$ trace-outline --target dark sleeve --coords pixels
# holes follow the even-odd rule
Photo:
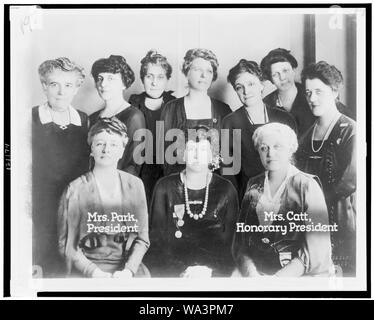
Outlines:
[[[295,132],[298,137],[298,130],[296,122],[293,116],[290,114],[286,112],[284,112],[284,124],[285,124],[291,127]]]
[[[164,105],[162,109],[161,114],[160,120],[163,121],[164,127],[164,132],[158,132],[157,137],[158,138],[157,143],[158,150],[164,150],[163,166],[164,176],[167,176],[173,173],[179,172],[184,166],[178,163],[170,164],[167,160],[167,150],[169,146],[175,143],[175,136],[173,141],[166,141],[165,137],[170,129],[183,129],[181,128],[177,128],[177,120],[180,115],[180,110],[176,102],[178,100],[174,100]],[[177,159],[182,159],[184,155],[179,154]],[[184,137],[178,141],[184,144]],[[180,152],[184,148],[179,148]]]
[[[278,108],[276,102],[277,102],[278,94],[278,90],[276,89],[268,94],[268,95],[263,98],[264,103],[270,107],[271,108],[276,109]]]
[[[227,195],[226,212],[224,218],[225,231],[224,232],[224,241],[225,245],[223,254],[225,258],[224,257],[224,261],[227,261],[227,272],[232,272],[234,266],[234,262],[231,251],[235,230],[235,226],[238,218],[239,212],[239,205],[238,196],[236,190],[230,182],[227,183],[228,186]]]
[[[166,243],[167,227],[167,214],[168,210],[167,205],[167,190],[162,180],[159,180],[154,189],[150,207],[150,236],[151,246],[145,258],[146,265],[150,268],[151,274],[156,276],[165,275],[165,263],[167,263]]]
[[[100,112],[100,111],[100,110],[93,113],[89,116],[89,120],[88,121],[89,127],[92,127],[98,120]]]
[[[334,191],[337,200],[350,196],[356,189],[356,160],[357,162],[356,153],[356,137],[354,134],[350,134],[346,139],[342,138],[341,155],[339,159],[343,168],[343,172],[340,181],[335,185]]]
[[[225,103],[222,102],[222,119],[223,119],[228,115],[231,113],[232,113],[232,111],[229,105]]]
[[[228,158],[236,155],[233,154],[233,132],[230,118],[227,115],[223,120],[222,129],[226,129],[222,136],[221,146],[221,150],[228,150],[229,154],[226,154],[226,152],[222,152],[221,157],[222,155],[223,161],[221,171],[222,176],[231,182],[237,191],[239,190],[238,176],[240,175],[240,171],[238,175],[226,174],[225,171],[233,166],[233,161]]]
[[[79,176],[85,173],[90,169],[89,166],[91,147],[87,142],[88,134],[90,126],[90,120],[89,116],[85,113],[82,112],[82,118],[81,116],[82,122],[82,126],[84,129],[82,145],[82,157],[80,162],[81,166],[81,169],[77,172],[76,176]]]
[[[144,116],[139,110],[138,112],[134,112],[130,119],[127,122],[127,127],[129,140],[126,146],[123,158],[119,161],[119,169],[120,169],[136,176],[139,176],[142,165],[135,162],[134,157],[139,158],[134,154],[134,150],[136,153],[142,149],[136,147],[143,142],[141,141],[133,141],[134,133],[139,129],[145,129],[146,125]]]
[[[138,108],[139,108],[140,100],[140,98],[138,94],[132,94],[129,98],[128,102],[132,105]]]
[[[244,276],[249,276],[249,270],[254,263],[250,256],[250,251],[249,242],[250,233],[244,232],[240,232],[241,226],[248,225],[253,225],[257,224],[254,216],[250,209],[251,198],[247,188],[247,191],[244,196],[238,220],[237,221],[234,237],[232,249],[232,253],[236,264],[240,272]],[[248,184],[249,186],[251,183],[251,179]]]
[[[128,102],[132,105],[136,106],[134,105],[136,105],[135,101],[136,103],[136,95],[134,94],[132,94],[129,98]]]
[[[87,114],[83,112],[79,111],[80,115],[81,115],[82,125],[84,129],[88,132],[89,124],[89,118]]]

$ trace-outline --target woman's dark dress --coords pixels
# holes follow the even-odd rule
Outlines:
[[[142,141],[134,141],[133,138],[135,132],[139,129],[145,129],[146,125],[143,113],[139,109],[134,106],[130,106],[114,116],[125,124],[127,129],[127,134],[129,139],[124,152],[123,157],[119,160],[117,168],[124,171],[139,177],[142,165],[143,164],[139,164],[133,159],[141,154],[134,154],[135,149]],[[99,110],[89,116],[90,122],[90,126],[96,123],[100,117],[101,110]]]
[[[146,93],[144,92],[140,94],[134,94],[130,96],[129,101],[130,104],[138,108],[144,115],[146,124],[146,128],[151,132],[153,137],[152,141],[153,159],[153,164],[144,163],[141,170],[140,177],[144,183],[147,199],[148,206],[151,200],[153,190],[156,183],[163,175],[163,170],[162,165],[156,163],[156,121],[160,121],[161,113],[162,106],[171,101],[177,98],[171,94],[173,92],[169,91],[163,93],[163,102],[161,108],[157,110],[151,110],[145,106]]]
[[[160,149],[166,151],[170,145],[176,141],[179,147],[180,152],[178,155],[174,153],[177,158],[177,164],[170,164],[166,162],[166,156],[163,162],[164,174],[165,176],[170,174],[179,172],[185,168],[183,161],[183,155],[185,139],[185,136],[179,138],[179,140],[169,141],[165,141],[164,137],[170,129],[180,129],[183,135],[187,135],[188,131],[187,130],[198,124],[208,124],[210,128],[215,129],[219,131],[222,127],[223,118],[227,115],[231,113],[230,107],[226,104],[218,100],[211,98],[211,109],[212,119],[187,119],[184,103],[184,96],[168,103],[162,108],[161,121],[164,121],[164,131],[158,135],[158,139],[157,144]]]
[[[298,151],[296,155],[297,167],[304,171],[318,176],[321,181],[329,213],[329,217],[330,223],[338,223],[338,232],[331,233],[333,249],[333,257],[334,263],[340,265],[345,273],[351,275],[355,273],[356,237],[356,215],[355,202],[356,180],[356,122],[342,114],[324,143],[322,149],[316,153],[311,148],[313,128],[306,132],[300,143]],[[322,141],[314,141],[314,149],[318,149],[321,145]]]
[[[263,124],[252,124],[249,119],[247,112],[244,106],[242,106],[223,120],[223,129],[229,129],[229,135],[224,137],[222,143],[224,147],[229,146],[229,155],[233,156],[233,148],[234,138],[237,146],[241,148],[241,157],[233,160],[240,161],[240,172],[235,175],[224,175],[225,178],[229,179],[238,190],[239,200],[241,202],[249,179],[265,171],[264,170],[259,155],[253,144],[252,137],[255,130]],[[292,116],[288,113],[284,111],[266,106],[269,122],[278,122],[289,126],[296,131],[296,124]],[[224,163],[226,167],[232,167],[233,163],[224,157]],[[241,137],[233,136],[233,129],[239,129],[241,133]],[[238,152],[235,152],[234,157],[238,156]]]
[[[297,88],[297,94],[293,103],[291,109],[289,113],[293,116],[297,126],[298,132],[298,137],[301,138],[306,131],[313,125],[316,119],[312,112],[307,100],[305,96],[305,90],[301,84],[296,82],[295,84]],[[279,105],[278,100],[278,94],[279,90],[275,90],[268,95],[263,99],[266,104],[273,108],[277,108],[281,110],[286,111],[283,107]],[[354,120],[356,119],[355,111],[349,108],[339,101],[336,102],[338,111]]]
[[[298,136],[300,137],[312,126],[316,119],[316,118],[313,114],[305,96],[303,86],[299,83],[295,83],[297,90],[297,94],[293,103],[291,109],[289,113],[293,116],[296,123],[297,128],[298,132]],[[279,90],[275,90],[275,91],[266,96],[263,100],[266,104],[272,108],[276,108],[287,112],[283,107],[278,104],[278,94]]]
[[[230,252],[237,218],[239,212],[237,194],[231,183],[219,175],[213,174],[209,189],[209,199],[206,214],[202,219],[196,220],[188,216],[185,206],[184,185],[181,180],[180,174],[173,174],[161,179],[156,185],[152,199],[150,223],[151,245],[149,255],[145,257],[145,263],[150,268],[152,276],[161,276],[178,277],[187,267],[195,265],[205,265],[213,270],[213,276],[228,276],[233,272],[234,262]],[[198,200],[204,203],[206,188],[199,190],[188,190],[189,201]],[[184,223],[183,227],[177,227],[177,218],[173,218],[173,213],[182,209]],[[193,214],[201,212],[203,204],[189,204]],[[177,229],[183,233],[181,239],[174,236]]]
[[[32,108],[32,190],[33,202],[32,206],[33,260],[33,265],[38,265],[42,267],[43,277],[56,277],[61,276],[65,273],[64,264],[58,253],[57,222],[57,215],[58,203],[65,187],[72,181],[88,170],[89,148],[87,144],[88,122],[88,116],[84,113],[77,110],[81,121],[81,126],[70,123],[64,131],[60,126],[52,122],[42,124],[40,120],[38,107]]]

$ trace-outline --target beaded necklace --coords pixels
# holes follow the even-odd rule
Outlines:
[[[186,173],[184,173],[184,188],[185,202],[187,214],[190,216],[188,217],[195,219],[195,220],[202,219],[206,213],[208,203],[209,193],[209,184],[208,182],[209,178],[209,174],[207,174],[206,183],[206,190],[204,200],[203,208],[201,212],[197,214],[193,214],[191,211],[190,207],[190,203],[188,197],[187,180]]]
[[[340,117],[340,114],[338,114],[331,122],[325,133],[320,146],[316,149],[315,149],[313,144],[315,133],[315,131],[317,127],[317,123],[314,124],[311,139],[311,148],[314,153],[318,153],[322,148],[324,144],[336,123]]]
[[[207,173],[206,184],[206,188],[203,206],[203,208],[201,212],[197,214],[192,213],[190,208],[190,204],[200,204],[203,202],[199,201],[189,201],[188,194],[186,173],[182,171],[181,175],[181,179],[184,186],[185,205],[188,216],[193,219],[197,220],[201,219],[205,216],[208,204],[209,196],[209,179],[211,175],[212,174]],[[173,216],[177,217],[177,230],[175,233],[175,237],[179,239],[180,238],[182,237],[182,233],[180,229],[178,229],[184,225],[183,214],[184,216],[184,211],[182,208],[181,213],[176,211],[173,215]]]

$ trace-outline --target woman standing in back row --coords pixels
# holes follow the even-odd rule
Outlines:
[[[289,112],[294,118],[297,125],[298,135],[300,137],[313,125],[315,118],[309,107],[308,103],[304,94],[304,90],[301,84],[295,81],[296,73],[296,69],[298,65],[297,61],[289,50],[279,48],[270,51],[261,61],[261,68],[265,79],[271,81],[276,87],[278,89],[271,93],[264,98],[266,104],[273,108],[277,108],[281,110]]]
[[[216,55],[208,49],[197,48],[188,50],[185,55],[182,70],[188,81],[189,93],[185,96],[174,100],[166,104],[162,109],[161,120],[164,121],[164,132],[166,135],[169,129],[180,129],[186,136],[187,130],[200,125],[204,125],[211,129],[221,130],[223,118],[231,112],[230,106],[218,100],[211,98],[208,94],[208,90],[217,78],[218,61]],[[185,138],[181,137],[177,140],[178,152],[173,156],[177,158],[177,163],[168,163],[171,157],[166,150],[173,143],[165,140],[163,135],[158,142],[158,146],[165,151],[164,168],[164,174],[168,175],[172,173],[180,172],[185,166],[183,161],[183,157]]]
[[[355,275],[356,241],[356,210],[355,206],[356,178],[356,122],[338,111],[336,103],[339,89],[343,81],[342,73],[334,66],[322,61],[311,64],[302,71],[302,81],[305,86],[307,98],[313,113],[317,118],[316,122],[305,134],[301,140],[299,149],[297,153],[297,165],[303,171],[318,176],[321,181],[328,209],[330,225],[336,223],[338,227],[338,232],[331,233],[334,263],[341,266],[345,275]]]
[[[146,151],[152,151],[152,163],[144,163],[140,176],[144,183],[146,191],[148,203],[150,202],[154,186],[158,179],[162,177],[163,172],[162,165],[156,163],[156,122],[160,120],[162,106],[176,98],[172,95],[172,91],[166,91],[167,85],[172,73],[172,68],[166,57],[151,49],[141,61],[140,76],[144,86],[145,91],[140,94],[134,94],[130,96],[129,103],[141,110],[144,115],[146,123],[146,127],[152,134],[152,138],[146,139]]]
[[[140,176],[141,164],[137,163],[136,159],[140,159],[140,152],[135,154],[136,148],[141,142],[133,139],[136,131],[145,129],[146,125],[143,113],[137,108],[126,101],[123,96],[125,90],[131,86],[135,79],[134,73],[126,61],[124,57],[117,55],[112,55],[108,58],[103,58],[98,60],[93,64],[91,72],[94,79],[99,96],[104,100],[105,104],[103,108],[90,115],[90,126],[94,124],[101,118],[110,118],[114,116],[126,125],[129,141],[123,155],[118,164],[118,168],[136,176]]]
[[[64,265],[58,254],[57,237],[57,212],[59,199],[64,189],[68,183],[88,170],[88,162],[89,150],[86,143],[88,128],[88,116],[84,113],[75,109],[71,105],[73,99],[83,82],[85,77],[83,68],[65,57],[55,59],[44,61],[39,68],[39,74],[43,90],[46,96],[46,101],[32,109],[32,196],[33,206],[32,210],[33,264],[38,266],[42,269],[43,277],[58,277],[65,273]]]
[[[264,169],[252,141],[252,135],[257,128],[269,122],[277,122],[285,124],[296,130],[296,126],[292,117],[287,112],[277,109],[271,108],[264,103],[262,99],[262,91],[264,87],[261,80],[263,80],[261,70],[256,62],[242,59],[229,71],[228,79],[243,104],[244,105],[224,119],[223,124],[223,129],[229,129],[230,134],[227,141],[221,142],[225,145],[229,145],[230,154],[233,154],[232,166],[240,162],[240,172],[234,176],[232,175],[224,175],[238,188],[239,199],[242,199],[248,180],[264,171]],[[235,144],[241,148],[240,159],[237,152],[233,152]],[[223,159],[226,166],[230,166],[230,159]],[[240,130],[241,134],[240,136],[234,134],[235,129]]]

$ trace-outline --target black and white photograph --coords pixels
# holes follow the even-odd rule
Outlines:
[[[199,6],[167,5],[106,5],[84,6],[40,5],[8,5],[10,25],[10,96],[11,154],[11,279],[11,296],[24,297],[35,296],[40,292],[89,291],[135,292],[225,292],[247,293],[284,291],[291,292],[357,292],[367,290],[368,256],[367,191],[367,112],[371,107],[366,90],[367,68],[366,44],[367,5],[280,6],[220,5]]]

